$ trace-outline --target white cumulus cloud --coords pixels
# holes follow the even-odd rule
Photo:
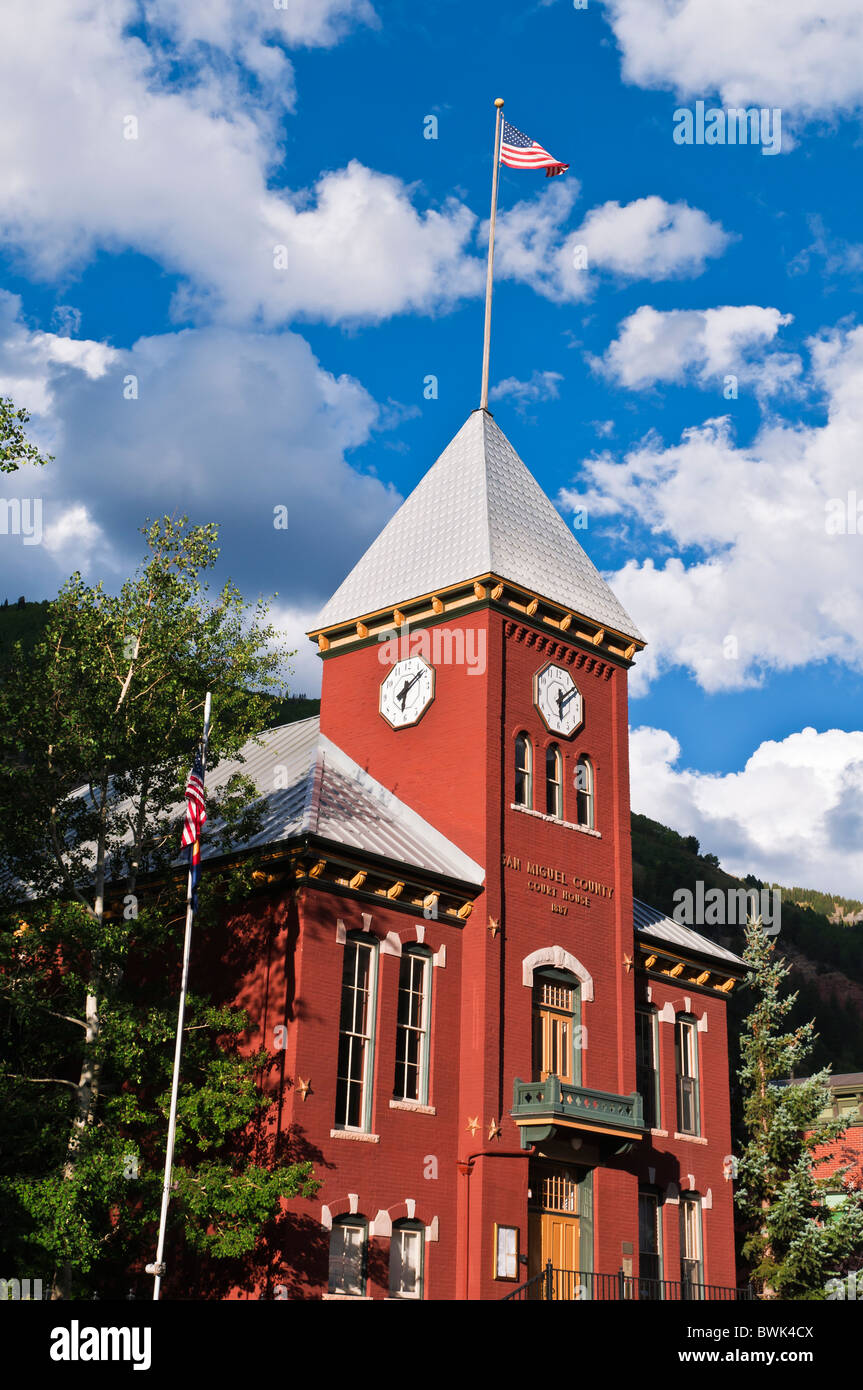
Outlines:
[[[794,385],[802,370],[802,362],[796,354],[764,351],[775,341],[780,328],[792,323],[792,315],[784,315],[777,309],[752,305],[725,306],[704,310],[681,310],[659,311],[645,304],[621,323],[618,334],[601,359],[593,359],[593,365],[618,384],[639,390],[658,383],[672,383],[714,387],[725,374],[734,374],[740,382],[752,383],[759,394],[768,395]]]
[[[0,88],[0,231],[30,273],[49,279],[85,263],[96,251],[132,248],[181,277],[186,289],[177,300],[178,311],[240,323],[280,324],[295,317],[377,320],[407,310],[431,310],[482,290],[482,258],[465,253],[476,218],[457,200],[419,213],[410,187],[353,161],[344,169],[324,172],[312,189],[291,190],[282,170],[277,188],[270,177],[284,147],[271,89],[250,84],[213,54],[238,28],[261,41],[288,15],[305,43],[334,38],[336,20],[366,15],[368,6],[328,4],[317,13],[311,2],[287,11],[228,3],[155,6],[152,17],[172,26],[201,58],[191,70],[169,65],[173,49],[160,47],[158,25],[147,31],[147,44],[130,29],[141,16],[133,0],[115,0],[96,8],[85,0],[47,0],[35,7],[21,0],[0,6],[0,45],[5,73]]]
[[[609,578],[612,588],[651,642],[637,663],[633,690],[638,693],[654,676],[676,665],[689,670],[705,690],[733,689],[760,683],[767,673],[832,659],[863,671],[863,488],[860,483],[860,460],[863,455],[863,328],[834,331],[808,343],[812,360],[805,384],[822,405],[824,418],[813,423],[767,417],[750,444],[738,446],[729,416],[685,430],[680,442],[666,447],[654,434],[620,458],[608,451],[586,461],[578,488],[561,495],[563,505],[589,506],[591,516],[619,519],[628,527],[634,517],[650,531],[649,558],[631,559]]]
[[[623,205],[612,200],[589,211],[578,228],[567,233],[565,226],[579,193],[576,181],[561,188],[554,187],[499,214],[496,237],[496,271],[500,277],[527,283],[546,298],[579,302],[594,292],[599,272],[630,280],[646,279],[659,281],[700,275],[708,259],[721,256],[731,237],[702,211],[683,202],[669,203],[654,194]],[[485,223],[479,235],[488,237]]]
[[[294,603],[311,611],[321,604],[393,513],[400,500],[393,488],[350,465],[347,455],[388,422],[359,381],[325,371],[300,335],[209,327],[145,337],[124,351],[70,340],[60,349],[55,336],[31,331],[21,321],[17,298],[0,292],[0,391],[17,377],[20,391],[12,397],[34,413],[29,431],[56,459],[42,468],[24,467],[4,478],[4,497],[34,499],[41,507],[45,544],[24,546],[20,537],[8,537],[0,549],[0,591],[48,598],[73,568],[110,583],[137,564],[143,545],[138,529],[148,516],[188,513],[194,521],[220,522],[224,567],[248,595],[289,593]],[[287,527],[274,524],[283,514],[287,508]],[[321,545],[323,530],[334,543]],[[385,416],[399,418],[391,406]]]
[[[489,393],[490,399],[496,400],[509,398],[514,401],[517,410],[523,410],[525,406],[539,402],[559,398],[559,385],[563,378],[562,374],[554,371],[535,369],[528,380],[521,380],[515,377],[505,378],[495,385]]]
[[[741,877],[748,873],[789,886],[801,886],[863,898],[863,732],[834,729],[819,732],[809,726],[781,740],[762,742],[739,771],[713,775],[680,766],[680,744],[665,729],[633,728],[630,739],[632,809],[699,840],[703,851],[716,854],[726,870]]]
[[[668,88],[686,96],[708,96],[716,91],[727,106],[752,104],[784,107],[803,116],[828,117],[844,111],[858,111],[863,101],[863,11],[858,0],[833,0],[816,7],[808,0],[678,0],[602,0],[623,56],[623,78],[646,88]]]

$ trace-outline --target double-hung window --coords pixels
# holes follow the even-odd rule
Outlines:
[[[527,734],[522,732],[517,737],[515,741],[515,804],[526,808],[531,809],[533,804],[532,781],[533,771],[533,752],[531,742]]]
[[[423,1298],[423,1273],[425,1232],[420,1222],[403,1221],[393,1225],[390,1248],[389,1283],[390,1296],[394,1298],[419,1300]]]
[[[638,1008],[636,1012],[636,1049],[637,1089],[642,1098],[644,1123],[647,1128],[657,1128],[660,1124],[660,1102],[657,1037],[657,1015],[654,1009]]]
[[[429,1042],[431,972],[431,958],[428,951],[416,947],[406,949],[401,957],[399,974],[394,1099],[426,1103],[428,1098]]]
[[[367,1225],[364,1217],[351,1217],[335,1220],[330,1234],[329,1255],[329,1293],[347,1296],[361,1296],[365,1294],[367,1242]]]
[[[680,1233],[682,1297],[688,1299],[699,1299],[704,1296],[703,1283],[703,1257],[702,1234],[701,1199],[697,1194],[685,1193],[680,1196]]]
[[[336,1128],[369,1130],[371,1123],[371,1099],[376,982],[377,948],[373,940],[348,937],[345,946],[341,1000],[335,1123]]]
[[[575,772],[576,802],[576,819],[578,824],[589,829],[595,828],[595,784],[593,764],[587,756],[581,755],[577,760]]]
[[[697,1024],[695,1019],[684,1015],[678,1015],[675,1025],[675,1050],[677,1081],[678,1129],[681,1134],[700,1135],[700,1119]]]
[[[546,751],[546,814],[559,819],[563,819],[563,769],[561,752],[557,744],[551,744]]]
[[[639,1300],[660,1300],[663,1296],[662,1277],[661,1212],[658,1193],[650,1191],[641,1191],[639,1197]]]

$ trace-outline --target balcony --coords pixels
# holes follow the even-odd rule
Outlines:
[[[626,1152],[641,1138],[644,1130],[642,1100],[638,1091],[626,1096],[590,1089],[563,1082],[555,1075],[538,1082],[525,1082],[515,1078],[512,1116],[521,1131],[521,1144],[524,1149],[551,1138],[556,1130],[563,1132],[578,1131],[611,1140],[615,1152]]]

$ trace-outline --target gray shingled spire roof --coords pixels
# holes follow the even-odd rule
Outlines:
[[[488,411],[475,410],[320,612],[314,631],[333,626],[490,573],[627,636],[645,640]]]

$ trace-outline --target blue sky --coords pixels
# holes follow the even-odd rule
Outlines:
[[[140,554],[136,530],[146,515],[177,510],[222,522],[223,564],[250,597],[278,592],[277,617],[300,646],[294,688],[316,688],[316,656],[301,634],[330,592],[478,402],[494,96],[504,96],[508,119],[571,165],[562,178],[502,170],[491,380],[494,416],[565,516],[586,503],[590,526],[578,536],[651,642],[631,680],[633,807],[698,837],[729,866],[863,896],[863,535],[827,527],[856,490],[863,514],[863,244],[859,230],[863,20],[857,0],[834,0],[817,15],[801,0],[598,0],[538,4],[372,1],[111,0],[94,11],[83,0],[9,1],[0,16],[0,390],[31,410],[35,433],[57,459],[37,480],[27,469],[4,481],[5,496],[42,499],[42,543],[0,536],[0,591],[47,598],[73,568],[115,584]],[[766,107],[782,146],[675,143],[675,110]],[[289,531],[272,528],[277,504],[289,507]]]

